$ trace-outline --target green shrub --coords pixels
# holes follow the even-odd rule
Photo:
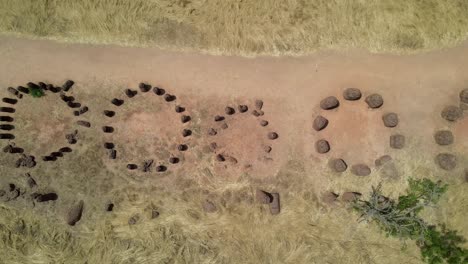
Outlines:
[[[37,98],[44,96],[45,94],[43,90],[39,88],[30,88],[29,90],[32,97]]]

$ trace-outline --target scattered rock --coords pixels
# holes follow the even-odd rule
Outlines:
[[[437,131],[434,135],[435,142],[439,145],[443,145],[443,146],[452,144],[454,141],[454,137],[451,131],[447,130],[439,130],[441,131]]]
[[[269,132],[267,136],[269,138],[267,139],[274,140],[276,139],[280,136],[275,132]]]
[[[208,131],[208,135],[215,136],[217,133],[216,129],[212,128],[211,127]]]
[[[372,94],[368,96],[367,96],[365,100],[365,101],[371,109],[372,108],[378,108],[382,106],[384,102],[382,96],[378,94]]]
[[[115,112],[110,110],[104,110],[103,112],[105,116],[110,117],[111,117],[115,116]]]
[[[76,124],[84,127],[89,128],[91,127],[91,123],[87,121],[82,120],[78,120],[76,123]]]
[[[22,155],[16,162],[16,168],[23,167],[32,168],[36,166],[35,156],[31,156],[23,154]]]
[[[268,192],[257,189],[256,192],[256,200],[258,203],[265,204],[270,204],[273,200],[273,196],[269,193]]]
[[[445,170],[453,170],[457,165],[457,159],[455,155],[448,153],[440,153],[436,156],[435,160],[437,165],[441,168]]]
[[[143,83],[140,83],[139,86],[140,91],[145,93],[151,90],[152,86],[151,88],[151,85]]]
[[[231,107],[226,107],[225,109],[225,113],[228,115],[232,115],[235,114],[235,109]]]
[[[74,85],[74,81],[70,80],[67,80],[63,86],[62,87],[65,92],[69,91],[72,87]]]
[[[384,126],[392,128],[392,127],[396,127],[398,125],[399,121],[398,115],[395,113],[387,113],[383,115],[382,118],[384,125]]]
[[[280,197],[279,193],[271,193],[272,198],[273,198],[270,204],[270,212],[272,215],[276,215],[280,213],[280,207],[281,209],[280,202]]]
[[[239,112],[244,113],[248,111],[248,106],[246,105],[239,105],[238,108]]]
[[[318,153],[322,154],[326,153],[330,151],[330,146],[328,141],[323,139],[319,139],[315,144],[315,148]]]
[[[263,101],[261,100],[255,100],[255,105],[256,109],[261,110],[263,106]]]
[[[216,122],[223,121],[225,118],[223,116],[217,115],[214,117],[214,121]]]
[[[391,148],[397,149],[401,149],[404,148],[405,144],[405,136],[400,134],[390,135],[390,144]]]
[[[362,96],[362,94],[360,90],[356,88],[348,88],[344,90],[343,95],[344,99],[347,100],[352,101],[359,100]]]
[[[153,91],[156,95],[161,96],[165,94],[165,90],[161,88],[157,87],[155,87],[154,86]]]
[[[212,202],[208,200],[205,200],[202,205],[203,209],[206,213],[213,213],[217,211],[217,209],[216,205]]]
[[[129,225],[133,225],[137,224],[140,219],[140,216],[137,214],[133,215],[133,216],[129,218],[128,223]]]
[[[356,164],[351,167],[351,171],[354,175],[359,176],[366,176],[370,175],[371,171],[371,170],[367,165],[363,164]]]
[[[260,125],[264,127],[268,125],[270,123],[266,120],[261,120],[260,123]]]
[[[333,96],[330,96],[324,99],[320,102],[320,107],[324,110],[330,110],[338,107],[339,106],[339,102],[337,98]]]
[[[454,122],[461,118],[463,114],[463,112],[459,107],[455,106],[447,106],[442,110],[441,114],[442,118],[446,119],[447,121]]]
[[[344,192],[341,196],[341,200],[344,202],[352,202],[358,199],[362,196],[362,194],[358,192]]]
[[[321,198],[322,202],[328,205],[333,205],[337,200],[339,195],[333,192],[329,191],[324,193],[323,193]]]
[[[82,200],[81,199],[78,203],[70,207],[66,216],[66,221],[68,225],[73,226],[78,222],[80,221],[82,216],[84,205],[84,201]]]
[[[175,108],[175,110],[177,113],[181,113],[185,111],[185,108],[181,106],[177,105]]]
[[[320,115],[316,117],[313,122],[313,129],[317,131],[320,131],[327,127],[327,126],[329,122],[326,118]]]
[[[392,157],[389,155],[384,155],[375,160],[375,166],[379,167],[392,160]]]
[[[460,99],[460,101],[463,103],[467,103],[468,105],[468,89],[465,89],[461,91],[459,95]]]
[[[54,201],[58,199],[58,195],[55,193],[48,193],[44,194],[40,194],[36,197],[36,201],[38,202],[41,202]]]
[[[348,167],[346,163],[343,159],[331,159],[329,163],[330,168],[335,172],[341,173],[347,170],[347,166]]]
[[[129,89],[127,89],[126,88],[125,93],[128,98],[132,98],[137,95],[138,91]]]
[[[26,178],[26,182],[29,188],[33,188],[37,186],[37,182],[34,179],[29,173],[27,173],[25,174]]]

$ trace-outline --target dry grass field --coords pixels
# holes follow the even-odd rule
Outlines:
[[[237,55],[305,55],[321,49],[338,49],[361,48],[376,52],[386,52],[407,53],[454,46],[467,38],[468,31],[468,2],[463,0],[428,0],[424,1],[410,0],[396,0],[392,1],[380,0],[338,0],[322,1],[288,0],[284,1],[266,0],[261,1],[249,0],[130,0],[0,0],[0,32],[36,38],[52,39],[69,42],[114,44],[136,46],[154,46],[174,50],[200,51],[214,54]]]

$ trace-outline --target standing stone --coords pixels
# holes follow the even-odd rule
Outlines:
[[[359,100],[362,96],[361,91],[359,89],[355,88],[348,88],[344,90],[343,95],[343,96],[345,100],[354,101]]]
[[[70,80],[67,80],[63,86],[62,87],[65,92],[69,91],[72,87],[74,85],[74,81]]]
[[[459,107],[455,106],[446,106],[442,111],[440,116],[450,122],[454,122],[461,118],[463,116],[463,112]]]
[[[397,126],[399,122],[398,115],[395,113],[387,113],[383,115],[382,118],[384,125],[384,126],[392,128]]]
[[[339,106],[339,102],[337,98],[333,96],[330,96],[324,99],[320,102],[320,107],[324,110],[330,110],[338,107]]]
[[[330,145],[328,141],[323,139],[319,139],[315,144],[315,148],[318,153],[322,154],[326,153],[330,151]]]
[[[454,141],[454,137],[452,132],[448,130],[439,130],[441,131],[437,131],[434,135],[434,138],[435,142],[439,145],[445,146],[446,145],[451,145]]]
[[[313,122],[313,129],[317,131],[320,131],[327,127],[327,126],[329,122],[326,118],[320,115],[316,117]]]
[[[68,225],[73,226],[79,221],[81,220],[82,215],[84,207],[84,202],[85,201],[81,200],[79,202],[71,207],[70,208],[66,216],[66,221]]]
[[[378,94],[372,94],[368,96],[367,96],[365,100],[366,103],[368,104],[369,108],[374,108],[372,109],[379,108],[383,105],[384,102],[382,96]]]
[[[400,149],[404,148],[405,144],[405,136],[404,136],[400,134],[390,135],[390,146],[395,149]]]
[[[437,165],[444,170],[445,170],[449,171],[454,169],[457,165],[457,159],[455,155],[448,153],[440,153],[436,156],[435,160]]]

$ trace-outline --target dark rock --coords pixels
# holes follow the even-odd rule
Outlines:
[[[73,226],[78,222],[81,220],[84,207],[84,202],[85,201],[81,200],[80,201],[71,207],[70,208],[66,216],[66,221],[68,225]]]
[[[267,136],[269,138],[267,139],[274,140],[276,139],[280,136],[275,132],[269,132]]]
[[[366,103],[368,104],[369,108],[380,108],[383,104],[384,102],[382,96],[378,94],[372,94],[368,96],[367,96],[365,100]]]
[[[269,193],[265,191],[257,189],[256,192],[256,200],[258,203],[265,204],[270,204],[273,200],[273,196]]]
[[[320,131],[327,127],[327,126],[329,122],[326,118],[320,115],[316,117],[313,122],[313,129],[317,131]]]
[[[224,156],[222,154],[218,154],[217,156],[216,154],[216,160],[220,162],[224,162],[226,160]]]
[[[76,130],[69,134],[66,134],[65,137],[69,144],[75,144],[77,143],[78,131],[79,130]]]
[[[176,157],[170,157],[169,161],[171,164],[175,164],[179,163],[180,159]]]
[[[143,172],[150,172],[154,162],[154,160],[145,160],[143,163]]]
[[[214,117],[214,121],[216,122],[223,121],[225,118],[222,116],[221,116],[218,115]]]
[[[17,160],[15,165],[16,165],[17,168],[22,167],[32,168],[36,166],[35,156],[31,156],[23,154],[22,155],[18,160]]]
[[[145,93],[151,90],[152,86],[151,88],[151,85],[143,83],[140,83],[139,86],[140,91]]]
[[[266,120],[261,120],[260,123],[260,125],[264,127],[268,125],[270,123]]]
[[[137,95],[138,92],[135,90],[127,89],[124,91],[125,95],[129,98],[132,98]]]
[[[389,155],[384,155],[375,160],[375,166],[379,167],[392,160],[392,157]]]
[[[0,121],[3,122],[13,122],[14,120],[15,119],[9,116],[0,116]]]
[[[12,125],[8,124],[0,124],[0,130],[10,131],[14,129],[16,128]]]
[[[348,88],[344,90],[343,95],[343,96],[345,100],[354,101],[359,100],[362,96],[362,94],[360,90],[356,88]]]
[[[370,175],[371,171],[371,170],[367,165],[363,164],[356,164],[351,167],[351,171],[354,175],[359,176],[366,176]]]
[[[117,155],[117,151],[114,149],[112,149],[108,151],[109,159],[116,159]]]
[[[339,106],[339,102],[337,98],[333,96],[330,96],[324,99],[320,102],[320,107],[324,110],[330,110],[338,107]]]
[[[439,145],[443,145],[443,146],[447,145],[451,145],[454,141],[454,137],[451,131],[447,130],[439,130],[441,131],[437,131],[434,135],[435,142]]]
[[[384,125],[384,126],[389,127],[396,127],[398,125],[399,121],[398,115],[395,113],[387,113],[383,115],[382,118]]]
[[[73,111],[73,115],[75,116],[79,116],[80,114],[81,113],[77,110],[75,111]]]
[[[33,89],[41,89],[38,85],[32,82],[28,82],[27,84],[28,88]]]
[[[266,153],[270,153],[272,151],[272,147],[270,146],[265,145],[264,147],[263,145],[263,149]]]
[[[186,123],[190,121],[191,119],[191,117],[187,115],[182,115],[181,118],[182,123]]]
[[[0,134],[0,139],[6,139],[10,140],[15,139],[15,136],[13,134],[1,133]]]
[[[124,104],[124,100],[116,98],[115,98],[111,100],[111,103],[117,106],[120,106]]]
[[[12,87],[8,87],[7,89],[9,93],[10,93],[20,99],[22,98],[22,94],[19,93],[19,91]]]
[[[114,128],[110,126],[103,126],[102,129],[104,133],[112,133],[114,132]]]
[[[71,108],[79,108],[81,107],[81,103],[77,102],[67,102],[67,105]]]
[[[348,167],[346,163],[343,159],[331,159],[329,163],[330,168],[335,172],[341,173],[347,170],[347,166]]]
[[[261,110],[263,106],[263,104],[264,104],[262,100],[255,100],[255,106],[257,110]]]
[[[318,153],[322,154],[326,153],[330,151],[330,145],[328,141],[323,139],[319,140],[315,143],[315,148]]]
[[[18,101],[17,99],[9,98],[2,98],[2,100],[3,102],[8,104],[15,105]]]
[[[163,165],[158,165],[160,166],[157,166],[155,170],[157,171],[155,172],[163,172],[167,171],[167,167]]]
[[[105,207],[105,210],[108,212],[112,212],[114,208],[114,204],[112,203],[107,203]]]
[[[405,136],[400,134],[395,134],[390,136],[390,147],[396,149],[400,149],[404,148],[405,144]]]
[[[0,107],[0,112],[10,113],[14,113],[16,112],[14,108],[8,107]]]
[[[270,204],[270,212],[272,215],[276,215],[280,213],[281,208],[280,203],[280,197],[279,193],[271,193],[272,198],[273,198],[271,203]]]
[[[44,90],[48,90],[47,85],[43,82],[39,82],[38,84],[40,88],[40,89]]]
[[[341,196],[341,200],[344,202],[352,202],[359,199],[362,195],[361,193],[357,192],[344,192]]]
[[[468,103],[468,89],[465,89],[461,91],[459,95],[460,99],[461,102],[464,103]]]
[[[183,137],[187,137],[192,135],[192,131],[188,129],[183,129],[182,134]]]
[[[63,153],[59,152],[52,152],[50,155],[50,156],[55,157],[63,157]]]
[[[76,120],[76,124],[81,126],[89,128],[91,127],[91,123],[87,121],[82,120],[78,120],[77,122]]]
[[[337,200],[339,195],[333,192],[329,191],[328,191],[324,193],[323,193],[321,197],[322,202],[328,205],[333,205]]]
[[[54,86],[50,84],[48,85],[47,86],[47,90],[51,91],[53,93],[58,93],[62,91],[62,88],[60,87],[54,87]]]
[[[73,102],[76,99],[72,96],[68,96],[64,93],[62,92],[60,95],[61,100],[67,103]]]
[[[161,88],[157,87],[155,87],[154,86],[153,91],[156,95],[161,96],[165,94],[165,90]]]
[[[265,115],[264,114],[264,112],[260,110],[254,110],[252,113],[253,115],[257,117]]]
[[[155,219],[159,217],[160,215],[160,214],[157,210],[153,209],[151,212],[151,219]]]
[[[202,205],[203,209],[206,213],[213,213],[217,211],[217,209],[216,205],[212,202],[208,200],[205,200]]]
[[[238,109],[240,113],[244,113],[248,111],[248,106],[246,105],[240,105],[239,104]]]
[[[178,146],[178,150],[180,151],[184,151],[188,150],[188,146],[185,144],[181,144]]]
[[[20,93],[21,92],[25,94],[29,94],[29,89],[25,87],[22,86],[18,86],[17,89]]]
[[[226,107],[225,109],[225,113],[228,115],[232,115],[235,114],[235,109],[231,107]]]
[[[55,193],[47,193],[45,194],[40,194],[36,199],[37,202],[41,202],[54,201],[58,199],[58,195]]]
[[[111,142],[105,142],[104,144],[104,148],[109,149],[113,149],[115,148],[115,144]]]
[[[130,170],[134,170],[138,169],[138,166],[135,164],[127,164],[127,169]]]
[[[181,106],[177,105],[175,108],[175,110],[177,113],[181,113],[185,111],[185,108]]]
[[[65,153],[71,153],[72,151],[73,150],[69,147],[63,147],[59,149],[60,152]]]
[[[164,96],[164,100],[167,102],[171,102],[176,100],[176,96],[175,95],[165,94]]]
[[[213,135],[217,135],[217,133],[216,129],[212,128],[211,127],[208,131],[208,135],[215,136]]]
[[[81,115],[89,111],[89,108],[86,106],[82,107],[79,111],[80,115]]]
[[[111,117],[115,116],[115,112],[110,110],[104,110],[103,112],[105,116],[110,117]]]
[[[452,122],[456,121],[462,117],[463,116],[463,112],[459,107],[455,106],[447,106],[442,110],[441,114],[442,118],[446,119],[448,121]]]
[[[436,156],[435,160],[437,165],[441,168],[445,170],[453,170],[457,165],[457,158],[455,155],[448,153],[440,153]]]
[[[65,91],[66,92],[70,90],[74,84],[74,81],[70,80],[67,80],[63,86],[62,85],[63,91]]]
[[[41,158],[43,159],[42,160],[47,162],[48,161],[56,161],[57,159],[57,157],[51,156],[45,156]]]

